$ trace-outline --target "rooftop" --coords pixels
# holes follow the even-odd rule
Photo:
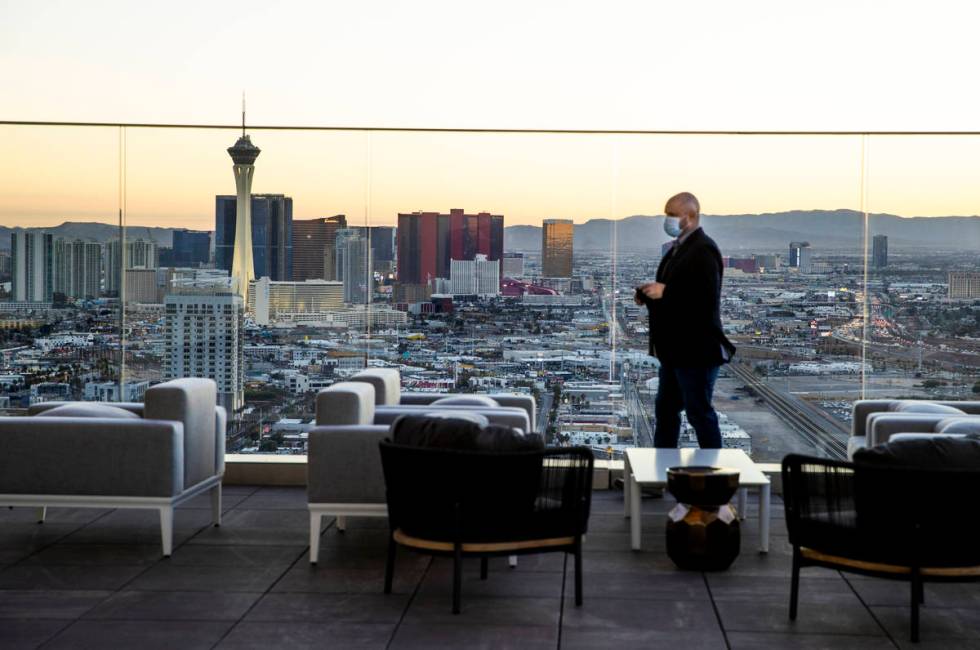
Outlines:
[[[762,556],[755,551],[754,511],[743,524],[743,552],[729,571],[707,574],[678,571],[664,552],[663,515],[673,503],[670,498],[644,500],[644,551],[629,551],[628,522],[622,516],[621,492],[596,492],[585,550],[585,604],[578,609],[571,602],[572,568],[560,554],[521,557],[517,568],[509,570],[504,559],[493,560],[488,581],[480,582],[477,560],[468,561],[460,616],[450,613],[451,567],[449,561],[399,551],[394,594],[382,595],[386,521],[353,518],[343,534],[326,518],[318,567],[309,568],[306,494],[303,488],[226,487],[224,525],[211,528],[206,495],[178,510],[175,519],[175,551],[169,560],[160,557],[158,518],[153,511],[50,509],[46,524],[35,524],[35,511],[23,508],[0,510],[0,647],[277,648],[325,647],[418,648],[453,647],[586,648],[630,647],[737,648],[908,648],[908,585],[815,569],[803,569],[800,614],[795,624],[787,619],[790,555],[779,502],[774,507],[771,552]],[[980,584],[927,585],[922,620],[922,647],[975,647],[980,637]]]

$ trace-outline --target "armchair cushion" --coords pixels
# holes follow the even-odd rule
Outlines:
[[[479,395],[453,395],[455,396],[444,397],[432,402],[431,406],[470,406],[499,407],[499,402],[487,396]]]
[[[953,415],[965,415],[964,411],[950,406],[924,401],[919,401],[909,400],[895,402],[892,409],[893,412],[902,413],[944,414]]]
[[[964,418],[951,418],[940,421],[936,426],[936,430],[941,433],[948,434],[980,434],[980,418],[970,417]]]
[[[128,410],[106,404],[94,403],[76,402],[61,405],[43,412],[43,417],[76,417],[99,418],[132,419],[137,420],[141,419],[139,415]]]
[[[923,469],[980,469],[980,436],[957,437],[942,435],[933,435],[928,437],[908,439],[885,443],[874,447],[858,450],[854,455],[855,465],[912,467]]]
[[[425,413],[425,417],[451,420],[472,422],[482,428],[487,427],[490,423],[489,419],[484,415],[470,411],[460,410],[436,410]]]

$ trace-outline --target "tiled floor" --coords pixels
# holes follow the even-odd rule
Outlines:
[[[353,520],[342,535],[326,519],[318,567],[311,570],[307,553],[308,520],[303,489],[227,487],[224,522],[220,529],[209,526],[208,498],[200,498],[177,512],[174,555],[162,560],[156,512],[53,509],[44,525],[37,525],[32,509],[0,510],[0,648],[395,648],[667,648],[685,650],[704,648],[908,648],[907,585],[811,569],[803,573],[800,617],[794,624],[788,620],[789,552],[779,504],[774,511],[772,550],[767,556],[756,553],[754,512],[743,525],[743,553],[727,572],[706,574],[677,571],[664,552],[663,521],[670,499],[645,499],[644,551],[631,552],[619,492],[597,492],[585,550],[585,604],[579,608],[571,602],[572,570],[562,555],[524,556],[515,570],[503,560],[492,560],[489,580],[479,581],[477,561],[470,562],[465,576],[462,615],[450,613],[451,564],[400,551],[393,595],[382,595],[386,525],[383,520]],[[980,648],[980,584],[928,586],[922,617],[922,648]]]

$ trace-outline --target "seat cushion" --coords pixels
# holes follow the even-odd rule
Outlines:
[[[938,432],[952,434],[980,434],[980,417],[974,417],[970,418],[952,418],[939,422],[936,427]]]
[[[43,411],[40,415],[44,417],[62,417],[69,418],[76,417],[94,418],[143,419],[138,415],[125,409],[105,404],[77,402],[67,404]]]
[[[432,402],[431,406],[468,406],[499,407],[499,402],[487,396],[481,395],[456,395],[442,398]]]
[[[954,415],[963,415],[966,413],[959,409],[945,405],[925,401],[909,400],[895,402],[892,409],[893,412],[904,413],[943,414]]]
[[[859,450],[854,453],[854,464],[861,465],[912,467],[926,469],[980,469],[980,435],[970,435],[959,437],[944,435],[934,435],[926,437],[910,436],[906,438]]]

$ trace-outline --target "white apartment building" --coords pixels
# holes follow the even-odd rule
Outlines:
[[[215,380],[220,404],[232,413],[243,407],[244,375],[243,346],[244,338],[244,307],[241,297],[230,293],[227,288],[222,291],[216,288],[214,292],[174,294],[165,297],[165,328],[166,352],[164,360],[166,378],[205,377]]]
[[[486,255],[477,254],[474,260],[451,260],[449,292],[454,295],[476,295],[482,297],[500,296],[500,262],[488,260]]]

